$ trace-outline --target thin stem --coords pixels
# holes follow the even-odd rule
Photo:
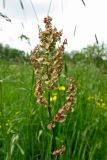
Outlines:
[[[51,159],[54,160],[55,160],[56,157],[53,155],[52,154],[55,149],[56,144],[55,135],[55,130],[56,129],[52,128],[52,138],[51,151]],[[54,121],[53,120],[51,109],[50,96],[51,98],[50,90],[48,90],[48,111],[50,122]],[[51,76],[49,72],[49,67],[50,66],[46,65],[47,75],[48,75],[48,79],[49,81]],[[47,54],[47,61],[49,57],[48,56]],[[52,2],[52,1],[51,0],[51,2]],[[51,5],[51,4],[50,3],[50,5]],[[50,52],[51,52],[51,51],[50,50]]]
[[[50,120],[52,121],[52,117],[50,104],[50,91],[48,91],[48,111]]]
[[[52,121],[52,116],[50,104],[50,90],[48,93],[48,110],[50,121]],[[53,135],[52,140],[51,152],[53,152],[55,148],[55,131],[53,127],[52,130],[52,137]],[[53,156],[50,157],[53,159]]]
[[[47,14],[48,17],[50,10],[52,2],[52,0],[50,0],[49,6]]]
[[[50,89],[48,92],[48,112],[50,120],[50,121],[54,120],[52,118],[51,108],[50,103]],[[56,129],[52,128],[52,140],[51,153],[53,152],[55,148],[55,130]],[[50,79],[50,75],[48,73],[48,65],[47,68],[47,74]],[[54,156],[51,154],[51,159],[54,159]]]

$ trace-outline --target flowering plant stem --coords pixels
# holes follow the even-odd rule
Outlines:
[[[59,109],[57,113],[52,112],[53,110],[56,112],[56,110],[53,105],[52,109],[51,106],[51,91],[53,91],[58,85],[62,71],[63,71],[64,59],[63,61],[64,55],[64,51],[66,43],[67,45],[67,40],[65,39],[61,44],[61,41],[62,31],[58,31],[56,27],[53,27],[51,22],[52,18],[48,16],[44,19],[45,27],[45,31],[41,31],[39,34],[40,44],[35,48],[34,52],[31,56],[31,61],[34,66],[34,70],[35,74],[37,77],[37,81],[34,96],[35,94],[38,103],[47,108],[48,116],[50,122],[47,126],[47,127],[50,131],[52,137],[51,150],[51,159],[54,160],[58,160],[64,154],[66,149],[66,145],[65,144],[61,145],[61,147],[57,149],[56,148],[57,141],[56,136],[56,131],[55,126],[59,123],[63,123],[66,119],[68,111],[69,112],[73,110],[73,107],[75,103],[75,97],[74,97],[76,90],[75,82],[72,78],[70,79],[69,80],[70,85],[66,92],[68,96],[66,98],[65,104],[61,107]],[[56,47],[57,43],[59,43],[58,47]],[[48,94],[46,98],[46,93]]]
[[[52,142],[51,151],[52,153],[55,149],[56,142],[55,139],[55,128],[52,128]],[[48,112],[50,121],[52,121],[52,116],[50,102],[50,91],[48,91]],[[55,157],[55,160],[59,160],[59,156],[56,156],[56,157],[51,154],[51,159],[54,160]]]
[[[52,116],[50,102],[50,91],[48,91],[48,112],[50,121],[52,121]],[[52,153],[55,149],[55,130],[56,129],[52,128],[52,142],[51,151]],[[54,159],[54,156],[52,155],[51,154],[51,158]]]

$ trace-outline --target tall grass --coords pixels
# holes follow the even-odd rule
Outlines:
[[[49,151],[50,151],[51,144],[52,138],[50,133],[46,132],[47,128],[46,127],[48,123],[47,118],[47,113],[45,109],[40,107],[36,102],[33,91],[35,87],[33,82],[34,78],[32,71],[32,67],[30,65],[16,64],[13,65],[8,63],[0,64],[0,129],[0,160],[34,160],[36,159],[47,160],[51,159]],[[77,101],[74,113],[69,113],[69,117],[63,125],[63,129],[62,130],[59,124],[56,130],[58,137],[56,137],[57,143],[61,141],[64,138],[67,146],[66,153],[59,159],[64,160],[96,160],[94,159],[103,160],[107,160],[107,136],[106,138],[107,130],[106,126],[107,122],[107,87],[106,83],[107,81],[107,77],[101,73],[100,69],[98,69],[93,65],[86,65],[82,64],[75,64],[72,71],[72,64],[69,64],[68,70],[68,74],[72,73],[73,77],[77,79],[78,88],[77,97]],[[105,104],[105,106],[97,105],[96,101],[97,102],[101,101]],[[57,99],[56,107],[58,107],[59,99]],[[61,93],[63,98],[64,93]],[[63,85],[65,83],[62,79]]]

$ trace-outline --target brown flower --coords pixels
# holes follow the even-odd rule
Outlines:
[[[62,145],[61,148],[54,151],[53,152],[52,154],[55,155],[59,155],[59,156],[63,155],[66,149],[66,146],[64,145]]]
[[[51,122],[52,123],[48,124],[47,128],[50,130],[55,127],[55,123]]]
[[[37,99],[37,103],[44,104],[42,105],[47,105],[48,103],[46,99],[44,98],[44,94],[43,85],[41,80],[38,80],[37,83],[34,95],[35,95]]]

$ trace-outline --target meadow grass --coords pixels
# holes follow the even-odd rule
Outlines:
[[[51,151],[52,137],[51,133],[47,131],[47,124],[49,123],[47,110],[39,105],[37,103],[34,94],[35,80],[31,64],[14,64],[6,62],[0,64],[0,160],[51,160],[50,151]],[[77,81],[77,100],[74,111],[68,115],[67,120],[62,124],[60,124],[54,129],[57,134],[56,140],[58,148],[61,144],[66,143],[66,150],[65,154],[61,157],[58,158],[61,160],[107,160],[107,126],[106,128],[107,120],[107,76],[102,73],[100,69],[96,68],[94,64],[87,65],[83,63],[79,63],[75,64],[69,63],[67,71],[63,73],[62,79],[60,80],[62,85],[66,87],[66,83],[63,77],[67,75],[72,75]],[[61,96],[59,96],[56,100],[52,102],[57,110],[60,105],[60,103],[63,104],[65,93],[64,91],[60,91]],[[61,127],[63,124],[63,128]]]

